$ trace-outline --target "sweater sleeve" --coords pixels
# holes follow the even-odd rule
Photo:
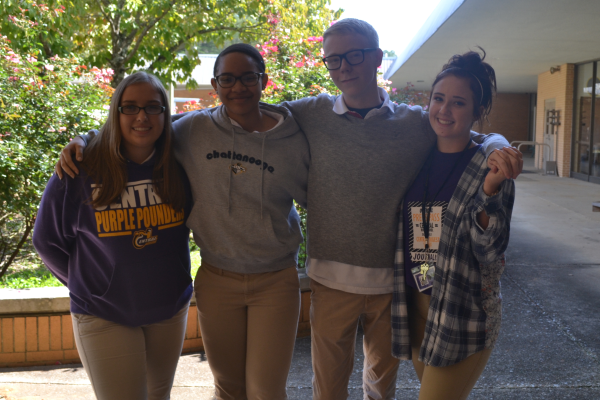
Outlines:
[[[83,140],[85,145],[84,147],[86,147],[89,143],[99,132],[98,130],[93,129],[89,131],[88,132],[88,133],[84,135],[79,135],[79,137]]]
[[[509,241],[510,223],[514,202],[515,190],[514,180],[504,180],[498,193],[492,196],[487,196],[483,190],[483,183],[479,188],[475,197],[471,200],[474,204],[470,207],[472,223],[470,231],[473,252],[478,262],[482,264],[490,263],[500,258],[506,249]],[[485,211],[490,218],[488,226],[485,230],[477,223],[477,216],[481,211]]]
[[[66,177],[63,183],[55,173],[49,181],[43,194],[37,215],[32,239],[34,246],[44,263],[57,279],[66,286],[68,281],[68,266],[72,247],[75,241],[76,235],[78,212],[78,207],[68,196],[68,186],[74,185],[73,179]]]
[[[479,144],[482,144],[482,147],[486,155],[486,159],[494,150],[499,150],[505,147],[510,147],[509,143],[503,135],[495,133],[492,133],[485,135],[472,131],[471,132],[471,136],[472,140]]]
[[[304,209],[308,209],[307,202],[308,171],[310,163],[310,152],[308,151],[304,153],[298,162],[294,176],[295,181],[292,188],[293,192],[292,194],[295,201]]]

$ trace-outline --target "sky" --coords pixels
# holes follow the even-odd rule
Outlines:
[[[331,0],[331,8],[335,10],[341,8],[345,10],[341,18],[357,18],[369,22],[378,31],[380,42],[380,48],[384,50],[394,50],[398,55],[406,47],[422,25],[441,0]]]

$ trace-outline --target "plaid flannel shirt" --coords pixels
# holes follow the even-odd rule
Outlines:
[[[480,149],[473,157],[460,179],[448,206],[443,222],[431,299],[424,336],[419,358],[426,365],[440,367],[452,365],[486,348],[493,348],[498,335],[501,317],[500,276],[504,269],[504,252],[508,244],[510,221],[515,193],[513,180],[504,180],[498,194],[490,197],[483,192],[483,183],[488,171],[485,154]],[[402,230],[402,215],[401,211],[394,271],[394,289],[392,309],[392,351],[394,356],[401,359],[411,359],[411,351],[407,311]],[[483,210],[490,216],[488,228],[484,231],[477,223],[477,214]]]

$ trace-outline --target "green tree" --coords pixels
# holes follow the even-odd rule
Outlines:
[[[37,38],[45,56],[64,55],[74,52],[83,56],[90,66],[114,69],[115,75],[112,84],[115,88],[125,75],[139,68],[143,68],[158,75],[165,84],[184,81],[191,88],[197,84],[191,77],[192,70],[198,65],[198,43],[211,42],[218,46],[229,40],[235,39],[247,42],[255,42],[269,35],[272,24],[283,23],[291,38],[302,37],[316,29],[322,29],[334,13],[328,8],[329,0],[307,0],[300,2],[293,0],[153,0],[144,2],[132,0],[50,0],[46,6],[52,11],[66,13],[65,17],[56,24],[47,27],[44,34]],[[3,16],[15,15],[24,8],[31,18],[39,11],[30,0],[4,0],[7,4],[2,12]],[[9,37],[19,39],[19,33],[11,29]]]
[[[31,232],[43,190],[52,173],[57,154],[68,142],[70,137],[93,128],[98,128],[105,117],[109,99],[113,90],[110,86],[111,71],[94,68],[89,71],[77,58],[54,56],[44,60],[43,53],[37,43],[40,36],[46,34],[45,27],[52,24],[58,16],[44,6],[36,6],[36,20],[29,19],[30,13],[25,11],[11,19],[16,29],[21,30],[20,37],[21,48],[16,48],[0,31],[0,278],[19,254]]]

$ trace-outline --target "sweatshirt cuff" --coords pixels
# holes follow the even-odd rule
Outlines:
[[[489,196],[485,193],[483,189],[483,185],[480,185],[478,192],[478,196],[483,208],[488,216],[490,216],[500,210],[502,206],[502,202],[503,186],[505,185],[500,185],[499,189],[493,196]]]
[[[98,134],[100,132],[97,130],[93,129],[89,131],[87,132],[89,133],[79,135],[79,139],[80,137],[84,142],[85,146],[87,146],[88,145],[90,140]]]

